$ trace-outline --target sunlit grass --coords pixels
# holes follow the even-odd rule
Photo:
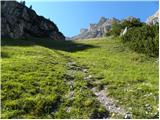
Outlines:
[[[132,51],[122,44],[119,39],[111,38],[102,38],[104,39],[84,40],[80,40],[72,43],[62,42],[49,42],[44,40],[40,44],[26,45],[24,41],[22,47],[20,44],[16,45],[17,41],[13,44],[7,45],[8,40],[2,47],[2,72],[1,77],[2,90],[1,94],[2,106],[2,118],[94,118],[98,116],[96,114],[107,113],[96,99],[96,97],[89,88],[85,88],[88,84],[92,84],[101,90],[102,85],[108,88],[107,95],[118,101],[116,102],[125,108],[125,110],[131,113],[133,118],[154,118],[156,113],[158,112],[158,67],[157,58],[150,58]],[[93,79],[97,82],[97,84],[84,80],[85,75],[83,71],[79,70],[75,70],[73,74],[68,66],[69,60],[76,62],[76,66],[84,67],[88,69],[87,75],[91,75]],[[73,88],[70,88],[71,81],[73,81]],[[13,41],[9,41],[10,44]]]
[[[108,90],[107,95],[113,97],[117,100],[118,100],[120,104],[124,106],[126,110],[133,114],[133,118],[151,118],[155,115],[157,114],[158,104],[158,65],[157,58],[151,58],[147,57],[143,54],[139,54],[135,52],[130,50],[121,43],[119,39],[115,40],[115,39],[110,40],[102,39],[104,40],[99,39],[101,40],[97,40],[91,41],[93,40],[79,41],[80,42],[99,46],[99,48],[89,49],[85,51],[80,51],[76,53],[73,53],[72,56],[76,58],[77,56],[80,64],[84,64],[87,65],[90,70],[95,76],[96,77],[101,77],[101,81],[100,84],[105,85],[107,85]]]

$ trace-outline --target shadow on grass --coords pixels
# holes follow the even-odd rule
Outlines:
[[[1,46],[29,46],[38,45],[46,47],[51,49],[55,49],[64,51],[71,52],[81,51],[86,49],[95,48],[99,46],[88,45],[88,44],[79,43],[72,41],[62,41],[54,40],[46,39],[34,38],[32,39],[2,39],[1,42]]]

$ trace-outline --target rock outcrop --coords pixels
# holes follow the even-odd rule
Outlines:
[[[159,9],[155,14],[149,17],[148,18],[146,21],[147,24],[152,25],[159,23]]]
[[[56,25],[51,21],[47,19],[42,16],[38,16],[35,11],[21,3],[14,1],[1,1],[1,37],[4,38],[28,38],[35,37],[46,38],[50,38],[54,40],[65,40],[65,38],[61,32],[60,33]]]
[[[80,34],[69,39],[72,39],[70,40],[82,39],[95,38],[102,37],[106,32],[110,30],[113,23],[114,22],[120,22],[118,19],[114,18],[106,19],[108,18],[103,17],[102,16],[97,24],[90,24],[88,28],[89,29],[82,29],[80,30]]]

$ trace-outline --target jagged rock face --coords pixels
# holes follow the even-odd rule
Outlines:
[[[41,16],[38,16],[35,11],[29,8],[22,4],[15,1],[1,1],[1,37],[4,38],[24,38],[37,37],[46,38],[50,38],[54,40],[65,40],[65,38],[61,32],[60,33],[56,25],[51,21]]]
[[[97,24],[90,24],[88,28],[89,29],[82,29],[80,30],[80,34],[71,38],[71,40],[82,39],[95,38],[102,37],[106,32],[110,30],[113,23],[114,22],[120,22],[118,19],[114,18],[106,19],[108,18],[103,17],[102,16]]]
[[[147,19],[146,23],[150,25],[155,25],[153,24],[159,23],[159,10],[152,16],[151,16]]]
[[[88,29],[83,28],[81,29],[80,30],[80,34],[82,34],[86,32],[87,32]]]

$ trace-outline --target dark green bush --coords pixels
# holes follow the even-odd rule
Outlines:
[[[119,36],[121,32],[122,28],[122,26],[119,22],[115,22],[112,24],[112,28],[110,32],[109,30],[109,33],[106,33],[114,36]]]
[[[158,56],[159,46],[159,34],[158,29],[159,31],[159,26],[156,25],[152,26],[146,25],[141,26],[143,27],[138,27],[130,28],[124,36],[122,36],[122,41],[127,44],[130,48],[138,52],[144,53],[150,56],[154,56],[152,57]]]

